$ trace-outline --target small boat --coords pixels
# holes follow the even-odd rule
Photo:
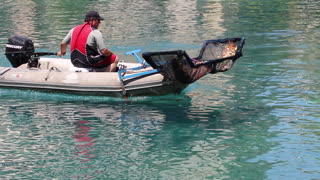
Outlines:
[[[0,67],[0,88],[7,88],[27,89],[54,92],[58,92],[85,95],[122,97],[137,96],[162,95],[173,93],[179,93],[189,85],[207,74],[212,74],[229,70],[238,58],[242,56],[242,50],[245,40],[244,38],[234,38],[214,40],[205,40],[198,57],[192,58],[183,50],[154,52],[146,52],[142,53],[142,59],[138,54],[141,50],[130,51],[125,54],[132,55],[137,59],[137,63],[131,63],[123,61],[118,62],[118,72],[92,72],[85,68],[80,68],[74,67],[69,59],[48,57],[51,55],[56,55],[56,53],[44,52],[35,52],[32,40],[27,37],[21,36],[12,36],[7,41],[5,55],[13,67]]]

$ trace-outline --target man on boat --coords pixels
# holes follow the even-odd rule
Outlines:
[[[104,18],[101,17],[98,12],[94,11],[89,11],[85,17],[85,23],[77,26],[70,30],[66,37],[62,41],[60,45],[60,50],[57,55],[61,56],[66,54],[67,46],[69,44],[71,44],[70,50],[71,54],[71,60],[73,65],[77,67],[90,69],[92,71],[103,72],[101,71],[111,72],[115,72],[117,68],[118,61],[118,57],[105,46],[103,37],[101,33],[98,29],[99,25]]]

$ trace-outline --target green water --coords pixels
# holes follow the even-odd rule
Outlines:
[[[11,66],[3,54],[7,38],[16,34],[31,37],[39,50],[58,51],[60,42],[69,29],[82,22],[85,12],[92,9],[98,10],[105,19],[100,28],[106,40],[106,44],[123,59],[133,61],[132,57],[124,56],[124,52],[136,49],[150,51],[183,49],[192,55],[196,56],[203,40],[233,37],[246,37],[246,44],[242,56],[229,72],[206,76],[188,87],[182,94],[157,97],[145,97],[131,98],[127,101],[119,98],[91,97],[47,93],[23,90],[0,89],[0,179],[246,179],[254,180],[261,179],[320,179],[320,113],[319,52],[320,26],[320,3],[316,0],[227,0],[223,1],[213,0],[184,1],[162,0],[101,1],[89,0],[72,1],[62,0],[57,1],[39,0],[28,1],[4,0],[0,8],[0,53],[0,66]]]

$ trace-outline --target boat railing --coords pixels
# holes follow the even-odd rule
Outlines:
[[[158,69],[152,69],[147,71],[139,72],[131,74],[126,75],[128,71],[136,71],[150,67],[151,67],[146,61],[141,59],[137,53],[141,52],[141,50],[135,50],[124,53],[127,55],[133,55],[140,64],[140,66],[135,67],[131,68],[127,68],[118,70],[118,74],[120,82],[122,86],[123,95],[127,94],[126,93],[125,88],[125,83],[124,81],[128,79],[132,79],[136,78],[143,77],[154,74],[160,72],[160,70]]]

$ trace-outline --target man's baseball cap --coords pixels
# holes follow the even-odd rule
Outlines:
[[[87,12],[85,17],[85,21],[90,21],[92,17],[93,18],[94,18],[98,20],[102,20],[101,21],[105,19],[101,17],[97,11],[90,11],[88,12]]]

